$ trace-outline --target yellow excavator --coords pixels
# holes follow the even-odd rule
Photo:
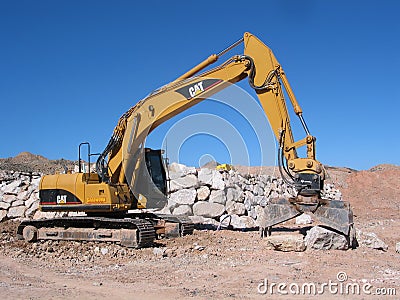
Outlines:
[[[255,36],[246,32],[242,38],[219,53],[212,55],[189,71],[170,83],[154,91],[122,115],[105,150],[99,154],[96,164],[96,172],[82,171],[81,147],[88,146],[88,163],[92,155],[89,143],[82,143],[79,147],[79,172],[72,174],[60,174],[43,176],[40,183],[40,209],[45,212],[85,212],[86,216],[64,217],[22,221],[17,230],[17,237],[30,241],[41,239],[113,241],[125,246],[139,248],[152,244],[155,238],[165,236],[179,236],[193,233],[193,226],[189,218],[182,216],[166,215],[140,210],[147,208],[163,207],[167,202],[167,179],[161,151],[144,148],[146,137],[159,125],[230,85],[247,78],[249,84],[255,91],[269,121],[279,145],[278,159],[281,176],[288,185],[295,187],[297,195],[291,198],[280,198],[269,202],[264,209],[264,213],[258,220],[262,235],[269,235],[273,226],[295,217],[305,212],[312,212],[318,220],[348,237],[351,244],[354,234],[352,211],[348,202],[322,199],[321,194],[325,177],[324,167],[316,158],[315,144],[316,140],[310,133],[303,116],[302,110],[293,93],[283,69],[271,50]],[[288,111],[284,94],[284,89],[304,129],[305,136],[302,140],[294,141]],[[242,54],[233,56],[223,63],[215,67],[198,73],[216,62],[222,55],[243,43],[245,48]],[[306,146],[306,157],[299,157],[297,148]]]

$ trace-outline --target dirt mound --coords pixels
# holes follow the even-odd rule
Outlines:
[[[382,164],[375,166],[368,170],[372,172],[381,171],[400,170],[400,166],[395,165],[391,164]]]
[[[13,158],[13,161],[22,163],[29,162],[37,161],[38,162],[46,162],[50,161],[46,158],[40,155],[33,154],[29,152],[21,152]]]
[[[73,171],[76,162],[63,159],[55,160],[50,160],[40,155],[33,154],[29,152],[22,152],[14,157],[2,159],[0,159],[0,169],[5,170],[10,170],[22,172],[37,172],[45,174],[52,174],[57,173],[64,171],[65,167]]]
[[[400,167],[393,165],[379,165],[368,170],[353,172],[346,177],[346,185],[342,187],[343,198],[351,203],[354,209],[354,213],[362,216],[367,219],[383,216],[389,217],[397,217],[400,206]]]

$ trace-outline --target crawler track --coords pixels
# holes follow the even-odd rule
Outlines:
[[[153,244],[154,240],[161,235],[156,233],[155,225],[159,231],[159,222],[162,221],[161,227],[165,237],[177,237],[192,234],[194,229],[194,225],[188,217],[184,216],[167,215],[147,213],[141,213],[139,214],[126,214],[124,218],[110,218],[98,216],[69,217],[35,220],[28,220],[21,222],[17,229],[17,239],[24,239],[29,242],[33,242],[37,240],[63,240],[92,241],[115,242],[127,247],[140,248],[147,247]]]
[[[34,220],[24,221],[18,226],[17,233],[17,238],[32,241],[39,239],[66,240],[81,240],[104,241],[110,241],[119,243],[125,246],[139,248],[146,247],[152,244],[155,238],[155,231],[152,223],[146,220],[129,218],[123,219],[119,219],[100,217],[66,217],[64,218],[56,218],[44,220]]]

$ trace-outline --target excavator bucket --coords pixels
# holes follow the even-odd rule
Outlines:
[[[264,209],[264,213],[259,222],[260,227],[265,228],[271,227],[275,225],[286,221],[298,216],[302,214],[302,212],[298,211],[295,206],[290,203],[287,199],[281,198],[271,200],[268,204]]]
[[[306,203],[302,202],[298,202],[293,198],[288,200],[283,198],[271,200],[266,206],[261,214],[258,218],[258,223],[260,227],[260,231],[262,236],[266,233],[269,234],[272,226],[279,224],[298,216],[305,212],[313,213],[316,219],[323,225],[341,233],[348,238],[350,247],[354,244],[354,238],[353,215],[349,202],[335,200],[319,199],[315,202],[310,202]]]
[[[348,202],[335,200],[326,200],[322,199],[319,206],[317,208],[313,213],[316,218],[320,221],[327,226],[336,230],[344,234],[344,235],[348,235],[351,227],[353,224],[353,213]]]

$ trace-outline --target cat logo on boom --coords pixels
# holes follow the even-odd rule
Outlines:
[[[197,97],[197,96],[223,82],[223,80],[219,79],[204,79],[195,83],[191,83],[190,85],[183,86],[175,91],[179,93],[182,95],[188,100],[190,100]]]
[[[194,97],[204,91],[203,85],[203,81],[197,83],[193,86],[189,87],[188,92],[189,90],[189,95],[192,97]]]

